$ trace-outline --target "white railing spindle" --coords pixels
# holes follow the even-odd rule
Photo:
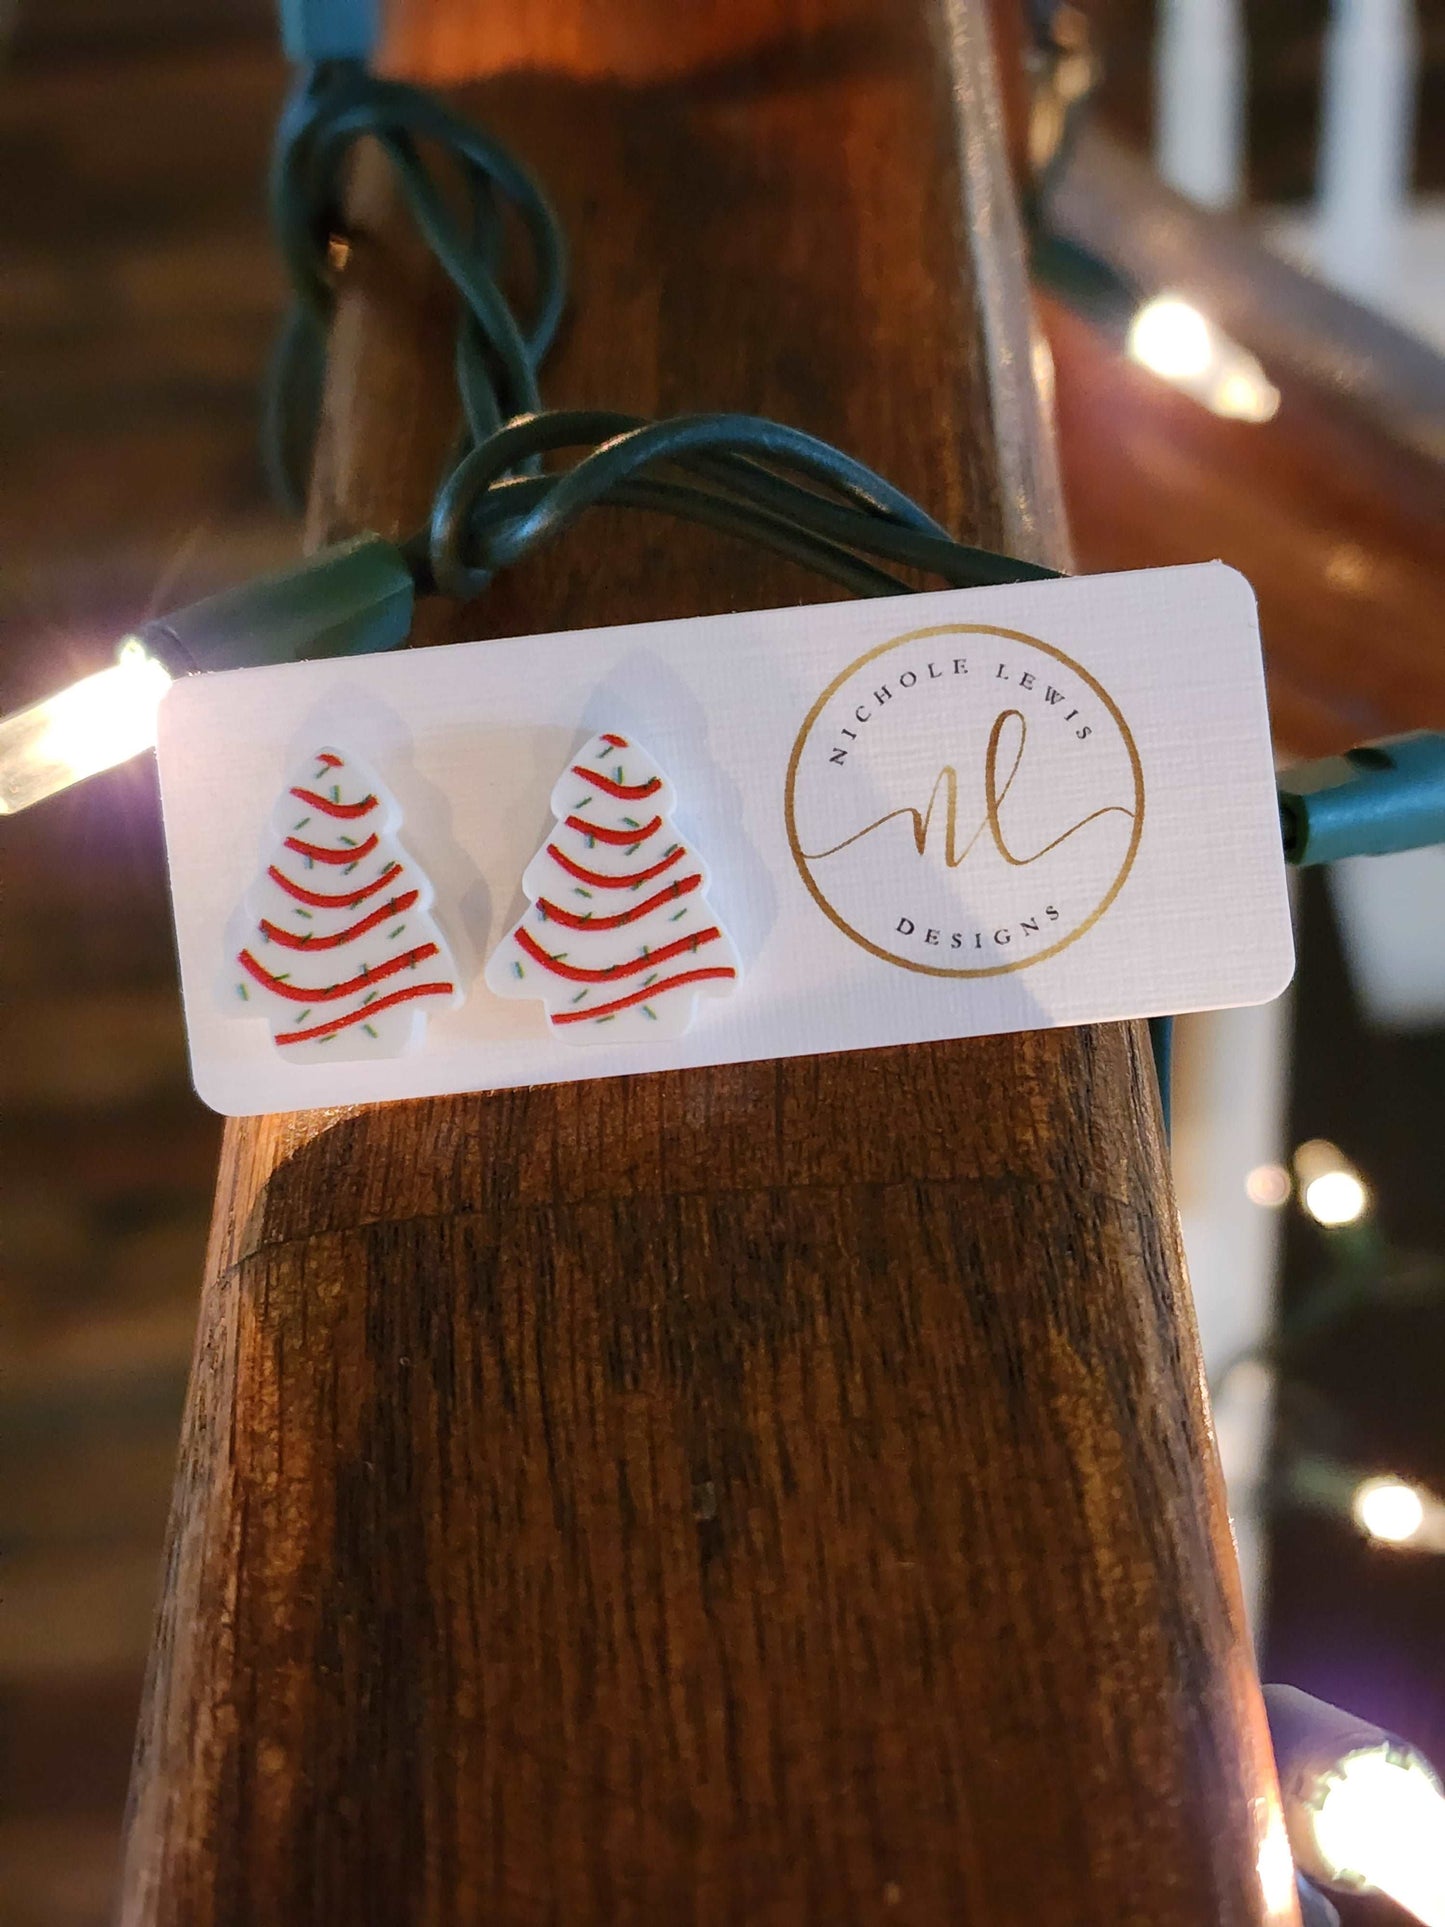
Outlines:
[[[1240,0],[1164,0],[1156,44],[1156,142],[1159,171],[1170,185],[1200,205],[1227,208],[1241,199],[1244,168],[1244,108],[1246,77]]]

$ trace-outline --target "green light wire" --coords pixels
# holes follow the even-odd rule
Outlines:
[[[464,457],[438,493],[426,542],[429,585],[464,599],[480,593],[497,571],[564,533],[587,509],[602,504],[655,510],[756,540],[863,595],[905,594],[912,585],[876,565],[881,561],[968,585],[1048,578],[1057,572],[954,541],[943,527],[896,487],[854,458],[816,437],[768,419],[737,413],[688,416],[657,422],[605,410],[543,412],[514,420]],[[542,455],[579,447],[589,450],[572,467],[527,473]]]
[[[331,62],[303,71],[278,123],[270,183],[272,226],[293,288],[293,304],[274,350],[264,411],[263,442],[269,480],[279,500],[300,513],[316,430],[327,331],[334,302],[331,243],[343,230],[342,171],[354,144],[370,137],[387,156],[403,199],[429,248],[455,286],[462,304],[454,361],[466,430],[463,449],[484,440],[512,416],[540,408],[539,370],[556,337],[567,298],[566,242],[556,214],[534,177],[509,151],[420,88],[377,77],[357,62]],[[509,214],[525,240],[532,312],[520,319],[502,288]],[[460,222],[438,180],[418,151],[419,139],[436,148],[463,194],[466,222]]]
[[[333,306],[332,241],[341,228],[342,168],[357,140],[373,138],[388,157],[403,198],[428,247],[461,297],[455,368],[465,427],[457,462],[439,489],[429,529],[406,545],[422,589],[469,597],[482,591],[494,573],[565,531],[586,509],[602,502],[669,513],[765,544],[859,594],[899,594],[914,586],[879,564],[932,575],[958,586],[1045,578],[1054,571],[955,542],[946,529],[883,477],[824,441],[782,424],[745,414],[694,415],[660,423],[607,411],[543,412],[539,372],[558,331],[566,299],[566,250],[558,219],[534,178],[512,155],[421,88],[376,77],[357,61],[318,65],[304,72],[279,121],[270,198],[278,244],[293,285],[294,305],[277,345],[266,412],[268,466],[279,497],[299,508],[315,429],[327,327]],[[525,239],[532,298],[529,318],[519,318],[503,289],[509,211]],[[415,143],[435,148],[466,194],[467,216],[461,223]],[[570,469],[543,471],[541,457],[567,447],[588,450]]]

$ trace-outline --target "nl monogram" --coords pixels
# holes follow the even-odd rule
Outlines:
[[[1120,708],[1093,675],[1053,645],[1015,630],[952,624],[910,632],[872,649],[836,676],[811,709],[794,744],[786,784],[787,831],[794,860],[816,903],[843,933],[874,955],[905,969],[947,977],[995,976],[1027,968],[1072,944],[1104,916],[1126,882],[1142,836],[1145,800],[1140,756]]]

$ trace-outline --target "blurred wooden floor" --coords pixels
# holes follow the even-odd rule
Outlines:
[[[219,1123],[190,1095],[177,1002],[153,766],[147,758],[0,828],[0,1152],[4,1321],[0,1333],[0,1912],[6,1927],[88,1927],[107,1918],[219,1137]],[[280,295],[260,200],[270,128],[285,80],[266,4],[141,0],[109,8],[52,0],[22,13],[0,84],[0,709],[9,709],[104,661],[115,637],[138,617],[294,550],[296,535],[267,505],[255,450],[257,384]]]

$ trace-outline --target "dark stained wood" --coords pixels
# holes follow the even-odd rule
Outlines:
[[[122,1916],[126,1922],[981,1922],[1212,1927],[1270,1919],[1257,1867],[1276,1801],[1238,1596],[1143,1036],[1129,1025],[241,1123],[228,1126],[156,1642],[135,1767]],[[1048,451],[1029,382],[1029,320],[978,9],[912,0],[799,0],[683,10],[657,0],[539,9],[517,0],[481,15],[459,4],[412,10],[411,65],[453,78],[495,70],[468,98],[553,184],[576,240],[578,309],[550,393],[652,411],[729,404],[772,411],[849,443],[968,534],[1065,561]],[[418,516],[449,430],[444,313],[368,169],[335,349],[312,532]],[[746,552],[606,517],[465,612],[432,611],[428,639],[786,601],[818,590]]]

